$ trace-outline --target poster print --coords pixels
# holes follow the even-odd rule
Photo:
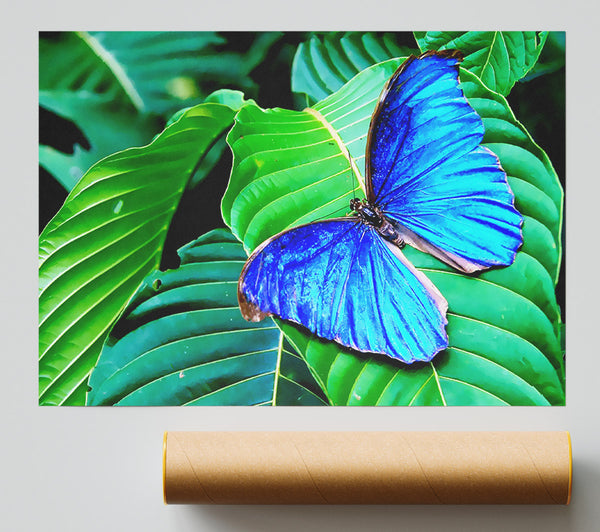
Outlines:
[[[564,32],[292,33],[77,32],[40,36],[40,164],[43,168],[40,201],[40,404],[72,405],[564,405],[563,187],[553,164],[564,166],[564,138],[548,137],[550,156],[534,140],[534,135],[564,130]],[[66,190],[53,209],[51,198],[60,185]]]

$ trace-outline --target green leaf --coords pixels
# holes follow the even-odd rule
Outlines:
[[[522,31],[468,31],[466,32],[414,32],[421,51],[451,49],[459,49],[464,55],[463,68],[469,70],[478,76],[488,88],[503,95],[508,95],[515,83],[526,75],[534,66],[544,46],[548,32]]]
[[[188,110],[145,147],[128,149],[105,158],[90,169],[76,185],[60,210],[40,235],[39,305],[40,327],[39,391],[41,404],[81,404],[84,400],[87,378],[96,361],[108,330],[144,277],[158,266],[170,221],[189,180],[199,162],[215,140],[231,125],[236,110],[221,104],[209,103],[199,105]]]
[[[91,146],[89,150],[84,149],[79,145],[75,145],[73,154],[66,154],[48,145],[39,145],[39,162],[69,192],[89,168],[103,157],[129,147],[145,145],[151,138],[154,128],[154,122],[148,118],[137,115],[131,109],[110,100],[104,95],[81,91],[77,92],[63,91],[39,91],[39,102],[41,106],[66,119],[73,121],[83,133]]]
[[[334,405],[444,405],[457,406],[480,405],[535,405],[564,404],[564,393],[556,372],[548,360],[537,348],[508,331],[450,313],[447,328],[452,346],[437,355],[432,363],[407,366],[381,356],[368,357],[343,349],[339,345],[302,333],[291,324],[280,322],[282,329],[291,342],[302,354]]]
[[[405,247],[405,255],[436,284],[448,301],[450,348],[425,366],[398,364],[385,357],[368,357],[341,349],[337,344],[310,337],[285,324],[282,329],[303,356],[333,404],[563,404],[563,353],[559,342],[560,314],[554,291],[560,257],[560,241],[563,190],[549,160],[514,117],[504,97],[485,88],[474,74],[462,71],[461,78],[466,97],[482,117],[486,130],[484,143],[497,154],[514,189],[517,206],[524,216],[524,244],[513,265],[472,276],[461,275],[430,256]],[[227,138],[235,156],[231,178],[221,206],[224,219],[249,252],[273,234],[299,224],[348,213],[348,202],[363,180],[366,137],[371,114],[384,84],[400,63],[399,59],[378,64],[363,71],[335,93],[303,112],[278,109],[264,110],[252,104],[241,109]]]
[[[40,39],[40,90],[67,90],[73,92],[83,91],[104,94],[110,99],[127,103],[139,111],[167,115],[182,107],[195,104],[203,100],[210,91],[204,88],[215,84],[231,86],[250,91],[255,85],[248,75],[262,60],[270,46],[279,38],[280,34],[271,32],[261,33],[244,53],[219,50],[227,42],[225,37],[213,32],[159,32],[129,31],[125,32],[81,32],[64,34],[56,41]]]
[[[116,100],[131,105],[131,101],[126,97],[126,93],[119,83],[109,66],[97,56],[86,42],[83,34],[72,32],[63,32],[56,38],[49,39],[40,35],[39,46],[39,91],[80,92],[91,94],[104,95],[107,100]]]
[[[188,184],[188,189],[192,189],[204,180],[221,159],[227,146],[225,138],[227,130],[224,130],[198,166],[194,174]],[[245,104],[244,95],[242,92],[228,89],[220,89],[211,94],[205,99],[205,103],[217,103],[229,106],[233,109],[238,110]]]
[[[555,72],[565,66],[566,40],[566,35],[564,31],[550,31],[543,49],[535,65],[521,81],[529,81],[537,77]]]
[[[390,58],[408,55],[419,52],[397,44],[397,35],[393,33],[378,34],[371,32],[366,33],[348,32],[346,33],[328,33],[322,36],[313,35],[309,40],[299,45],[294,58],[292,68],[292,90],[296,93],[305,94],[309,103],[313,104],[337,90],[360,71],[367,67]]]
[[[242,268],[247,258],[239,241],[223,228],[208,233],[179,250],[181,265],[175,270],[153,272],[146,277],[110,334],[90,378],[87,405],[322,405],[327,403],[302,359],[284,340],[283,335],[270,318],[260,323],[249,323],[242,318],[237,302],[237,282]]]

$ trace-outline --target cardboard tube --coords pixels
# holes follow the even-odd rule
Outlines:
[[[164,441],[163,474],[165,503],[226,504],[569,504],[571,488],[571,449],[569,433],[564,432],[167,432]]]

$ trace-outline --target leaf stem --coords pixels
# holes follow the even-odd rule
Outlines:
[[[437,372],[432,362],[430,362],[430,364],[440,395],[443,405],[443,406],[447,406],[447,404],[442,390]]]
[[[274,378],[273,395],[272,406],[276,406],[277,393],[279,380],[281,363],[283,348],[283,342],[284,336],[282,332],[280,332],[279,345],[278,344],[277,360],[275,369],[274,374]]]

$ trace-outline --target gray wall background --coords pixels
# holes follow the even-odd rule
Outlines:
[[[27,0],[6,7],[2,22],[2,123],[0,130],[2,155],[1,242],[8,251],[0,262],[2,349],[0,400],[2,415],[0,497],[0,529],[10,531],[201,531],[332,530],[506,531],[600,531],[600,434],[597,407],[599,364],[598,282],[599,146],[598,8],[584,0],[565,2],[512,0],[501,2],[470,1],[401,3],[388,1],[350,2],[307,0],[297,3],[220,1],[209,6],[177,0],[159,4],[111,0],[90,4],[58,0],[44,5]],[[37,407],[37,200],[37,31],[61,29],[283,30],[344,29],[412,30],[417,29],[547,29],[567,31],[567,304],[567,407],[529,408],[269,408],[43,408]],[[460,506],[432,507],[421,506],[343,507],[292,506],[166,507],[162,503],[161,466],[163,430],[570,430],[573,438],[574,464],[573,498],[570,507]]]

